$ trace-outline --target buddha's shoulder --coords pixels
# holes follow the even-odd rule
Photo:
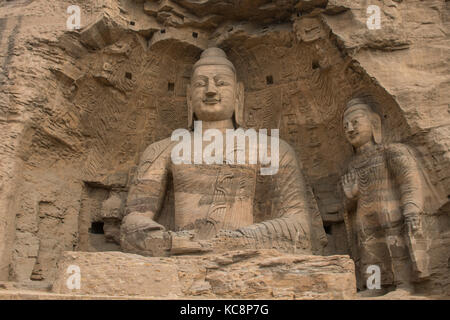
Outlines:
[[[169,136],[168,138],[155,142],[149,145],[142,154],[141,161],[149,162],[153,162],[158,158],[162,156],[169,154],[169,156],[174,143]]]
[[[280,149],[292,151],[290,152],[294,152],[294,150],[292,146],[286,141],[283,139],[279,138]]]
[[[276,138],[276,139],[278,143],[276,144],[278,147],[279,158],[281,162],[289,162],[294,160],[298,161],[296,153],[294,149],[288,142],[281,138]],[[272,150],[273,146],[271,142],[271,137],[268,137],[267,143],[268,145],[268,149]]]
[[[265,136],[269,148],[271,148],[272,144],[270,140],[275,139],[280,150],[281,151],[285,151],[294,152],[294,150],[290,144],[286,141],[281,138],[272,136],[264,133],[259,132],[259,139],[261,139],[261,136]]]
[[[296,153],[293,147],[286,141],[280,138],[279,139],[279,151],[280,157],[294,158],[298,158],[296,156]]]

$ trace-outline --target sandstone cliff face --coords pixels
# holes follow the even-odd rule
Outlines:
[[[355,91],[363,89],[379,98],[386,142],[402,141],[416,148],[432,182],[439,191],[442,205],[450,193],[450,155],[448,2],[443,0],[425,1],[378,1],[381,11],[381,30],[369,30],[366,25],[368,1],[321,0],[233,1],[150,1],[114,0],[72,1],[19,0],[0,2],[0,278],[21,281],[29,279],[47,281],[54,280],[57,261],[64,250],[97,251],[118,250],[117,246],[104,241],[103,235],[95,233],[99,224],[101,233],[101,203],[113,193],[124,199],[137,162],[146,145],[171,135],[172,130],[187,126],[185,95],[192,65],[204,48],[215,45],[225,49],[246,89],[245,123],[250,128],[280,128],[280,136],[294,146],[324,221],[329,239],[326,254],[343,254],[348,252],[341,214],[341,197],[337,184],[353,151],[343,136],[340,120],[345,102]],[[431,248],[433,273],[432,281],[421,285],[424,292],[449,293],[449,204],[440,207],[425,223],[434,240]],[[78,5],[81,9],[81,31],[67,31],[68,5]],[[261,195],[254,204],[259,220],[270,214],[270,207]],[[267,193],[262,182],[258,194]],[[170,210],[170,195],[165,209]]]

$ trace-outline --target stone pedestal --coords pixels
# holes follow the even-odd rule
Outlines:
[[[356,288],[353,261],[347,256],[340,255],[330,256],[297,255],[281,253],[275,250],[241,250],[225,253],[196,256],[146,257],[118,252],[65,252],[58,265],[57,277],[52,289],[54,293],[85,295],[128,296],[176,299],[180,298],[207,299],[355,299]],[[80,289],[71,289],[75,275],[68,272],[70,266],[78,266],[80,273]]]

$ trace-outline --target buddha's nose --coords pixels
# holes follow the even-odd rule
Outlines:
[[[346,131],[349,132],[353,132],[354,128],[352,124],[350,123],[348,123],[347,126]]]
[[[207,87],[206,94],[207,97],[214,97],[217,93],[217,89],[216,85],[212,82],[210,82]]]

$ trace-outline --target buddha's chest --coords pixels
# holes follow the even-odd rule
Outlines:
[[[171,170],[173,177],[175,196],[175,223],[178,229],[192,229],[197,222],[211,219],[217,222],[221,228],[232,229],[244,226],[253,223],[253,201],[255,193],[257,168],[256,166],[248,165],[198,165],[182,164],[180,165],[173,165]]]
[[[171,170],[173,177],[175,192],[185,192],[194,194],[209,195],[215,194],[219,191],[228,197],[238,197],[253,198],[256,184],[256,179],[257,167],[248,165],[206,165],[182,164],[180,165],[172,165]]]

